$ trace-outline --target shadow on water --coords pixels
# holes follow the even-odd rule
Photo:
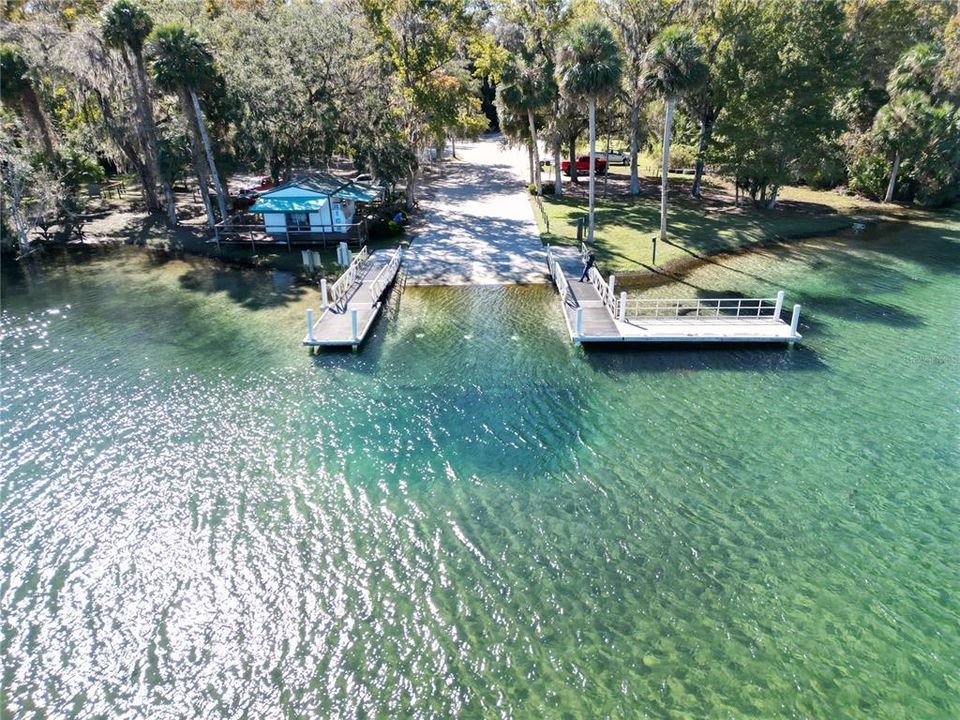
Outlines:
[[[304,288],[295,284],[293,274],[283,271],[273,270],[268,273],[262,271],[238,268],[208,261],[191,259],[183,259],[192,267],[179,277],[179,284],[182,289],[207,295],[224,293],[231,299],[246,309],[257,310],[280,307],[300,299],[307,292]]]
[[[796,372],[829,370],[829,367],[815,350],[802,344],[792,347],[751,343],[700,344],[660,344],[645,346],[641,343],[586,344],[583,349],[584,358],[593,370],[608,374],[631,373],[688,373],[706,371],[744,371],[748,372],[781,371]]]

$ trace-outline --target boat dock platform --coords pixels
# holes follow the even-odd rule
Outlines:
[[[629,297],[624,291],[616,295],[614,275],[605,280],[596,268],[591,268],[588,280],[580,281],[588,248],[582,244],[580,248],[547,246],[548,270],[559,292],[565,320],[571,340],[576,344],[591,342],[702,343],[795,343],[803,340],[798,331],[800,305],[794,305],[789,323],[781,319],[784,297],[782,290],[774,298],[696,298],[674,299]]]
[[[348,268],[328,290],[326,280],[321,280],[321,316],[314,322],[312,308],[306,311],[307,333],[303,339],[303,345],[310,347],[335,346],[356,348],[362,343],[381,310],[383,295],[394,282],[403,259],[403,249],[369,253],[365,245],[353,258]]]

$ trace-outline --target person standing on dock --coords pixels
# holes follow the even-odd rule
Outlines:
[[[594,266],[596,258],[594,253],[590,252],[587,257],[585,263],[584,269],[582,274],[580,278],[580,282],[582,282],[589,277],[589,273],[590,269]]]

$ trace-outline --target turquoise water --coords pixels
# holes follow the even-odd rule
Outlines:
[[[363,352],[308,355],[299,345],[305,308],[316,303],[316,291],[295,287],[287,277],[123,252],[3,267],[3,476],[1,500],[2,717],[950,718],[960,715],[960,313],[960,232],[956,223],[929,221],[926,225],[774,248],[708,265],[656,293],[709,296],[724,290],[766,295],[779,286],[803,306],[803,347],[650,351],[573,349],[552,290],[546,287],[415,289],[396,293]]]

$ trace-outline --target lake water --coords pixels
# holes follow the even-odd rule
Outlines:
[[[287,277],[121,251],[70,262],[8,263],[3,267],[1,589],[3,671],[0,713],[5,717],[631,718],[635,717],[952,718],[960,712],[960,225],[950,218],[844,238],[816,240],[720,260],[656,291],[660,295],[771,294],[780,287],[803,306],[801,347],[585,351],[571,346],[551,287],[412,288],[396,292],[362,352],[309,355],[301,346],[304,308],[317,305],[317,291],[292,286]]]

